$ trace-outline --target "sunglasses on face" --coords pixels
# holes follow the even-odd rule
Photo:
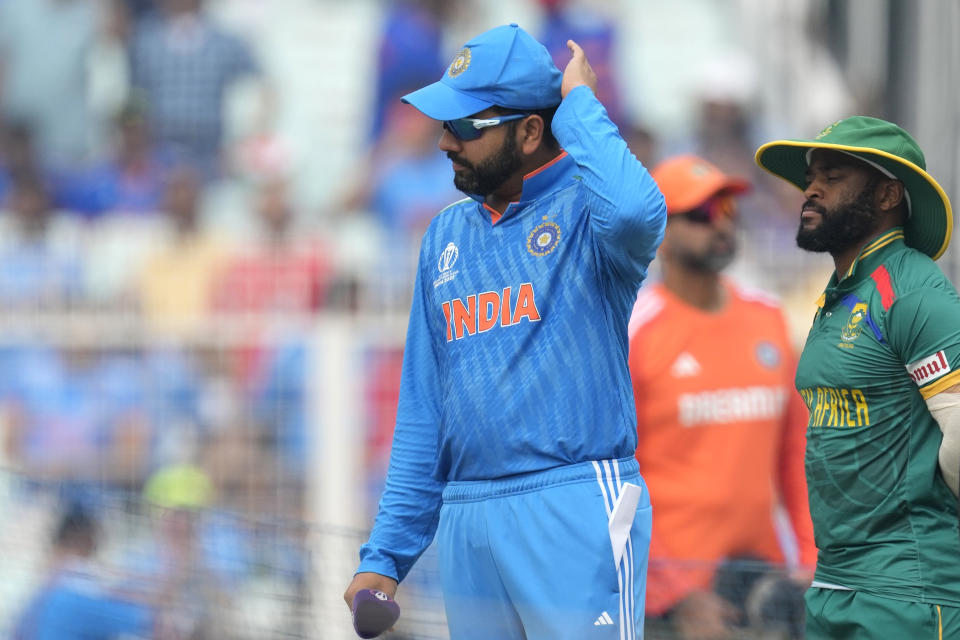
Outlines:
[[[452,120],[443,121],[443,128],[450,132],[454,137],[461,141],[468,141],[477,139],[482,135],[483,129],[498,126],[507,122],[524,118],[530,114],[513,114],[484,119],[463,118]]]
[[[737,220],[738,214],[735,198],[731,196],[725,195],[712,198],[698,208],[679,214],[675,214],[675,217],[680,217],[692,223],[699,224],[711,224],[721,218],[726,218],[733,221]]]

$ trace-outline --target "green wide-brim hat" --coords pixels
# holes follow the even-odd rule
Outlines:
[[[877,118],[855,116],[837,122],[823,129],[813,140],[776,140],[763,145],[756,151],[756,161],[761,168],[805,190],[809,155],[812,149],[830,149],[845,152],[864,161],[888,176],[898,179],[903,183],[908,197],[909,217],[904,225],[905,243],[937,260],[949,245],[952,233],[952,211],[949,199],[935,179],[926,172],[924,155],[914,139],[905,131],[896,125]]]

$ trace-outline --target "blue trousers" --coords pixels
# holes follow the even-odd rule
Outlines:
[[[568,640],[599,639],[635,640],[642,638],[647,565],[652,513],[646,487],[634,458],[581,463],[492,481],[452,482],[445,488],[437,536],[442,587],[452,640]]]

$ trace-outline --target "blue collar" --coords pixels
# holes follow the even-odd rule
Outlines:
[[[524,207],[529,203],[537,200],[556,189],[558,185],[566,182],[576,173],[577,165],[575,161],[564,149],[557,156],[538,168],[524,176],[520,201],[509,204],[503,215],[506,216]],[[474,194],[467,194],[482,205],[485,197]]]
[[[561,150],[560,154],[537,169],[524,176],[521,199],[520,204],[525,204],[538,199],[556,189],[557,185],[572,176],[577,168],[576,162],[565,150]]]

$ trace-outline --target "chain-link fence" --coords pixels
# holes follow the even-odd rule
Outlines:
[[[341,596],[352,575],[381,490],[390,447],[402,354],[403,320],[381,317],[317,318],[282,325],[226,317],[187,338],[156,335],[130,317],[70,315],[7,316],[0,358],[0,421],[3,444],[0,477],[0,636],[8,637],[70,566],[105,600],[128,602],[150,611],[152,624],[127,637],[218,639],[320,638],[332,640],[355,637]],[[403,610],[395,638],[447,638],[435,553],[430,548],[401,587],[398,598]],[[93,549],[57,546],[65,522],[79,513],[95,524]]]
[[[150,610],[154,619],[148,628],[121,636],[127,638],[249,640],[344,640],[355,637],[341,595],[355,565],[356,552],[366,535],[364,531],[321,526],[300,521],[258,517],[219,507],[190,508],[157,505],[172,496],[153,496],[153,500],[110,492],[99,492],[81,507],[97,525],[97,553],[82,569],[97,586],[97,598],[133,602]],[[58,569],[54,538],[65,518],[76,518],[77,503],[64,503],[62,492],[38,487],[31,479],[4,471],[0,515],[5,523],[0,540],[5,552],[0,568],[0,635],[11,638],[16,624],[22,624],[32,603],[51,592],[51,573]],[[790,640],[802,637],[802,587],[781,569],[760,561],[744,560],[717,568],[712,590],[736,608],[730,618],[731,637],[749,640]],[[390,637],[399,640],[447,640],[447,635],[435,555],[431,546],[401,587],[397,597],[403,613]],[[692,627],[692,617],[680,606],[671,615],[647,617],[646,636],[652,640],[676,640]],[[675,567],[701,573],[705,567],[675,562]]]
[[[164,507],[140,497],[103,492],[91,493],[83,505],[66,501],[59,491],[40,488],[32,479],[4,472],[2,502],[4,558],[0,568],[0,637],[12,637],[17,625],[28,624],[31,605],[52,592],[52,581],[63,568],[64,552],[55,539],[64,522],[76,521],[81,510],[96,526],[97,551],[75,571],[83,574],[101,602],[122,601],[144,606],[154,618],[146,628],[126,630],[125,638],[256,640],[351,638],[350,616],[342,598],[365,532],[311,525],[303,521],[258,517],[219,507]],[[447,638],[432,551],[427,553],[399,592],[404,612],[393,637],[426,640]],[[100,605],[92,600],[88,610],[92,616]]]

